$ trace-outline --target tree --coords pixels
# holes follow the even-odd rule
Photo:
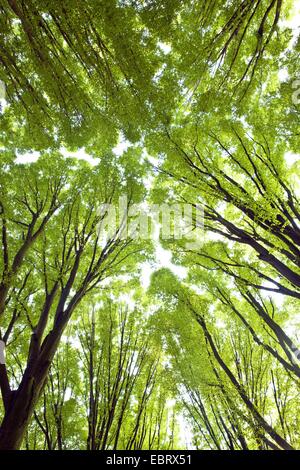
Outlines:
[[[277,0],[202,1],[155,0],[69,1],[9,0],[0,2],[0,113],[1,117],[0,180],[0,376],[1,402],[0,449],[171,449],[182,446],[184,423],[191,429],[191,444],[198,449],[299,449],[299,397],[300,359],[297,312],[300,295],[300,245],[299,164],[290,162],[299,149],[299,95],[297,73],[300,40],[287,23],[296,2]],[[133,226],[137,219],[135,202],[164,204],[188,204],[192,215],[187,232],[180,238],[139,239]],[[176,273],[176,265],[182,267],[180,279],[166,269],[158,269],[165,264]],[[184,222],[171,217],[171,227],[180,231]],[[163,248],[171,251],[172,263],[165,262]],[[144,277],[150,271],[153,275],[148,291]],[[195,234],[197,243],[191,244],[189,234]],[[19,164],[32,158],[36,163]]]
[[[63,450],[75,448],[84,448],[84,432],[85,416],[79,405],[80,387],[80,378],[78,366],[78,353],[70,341],[62,343],[59,348],[49,371],[48,378],[42,394],[34,412],[33,418],[30,423],[25,438],[25,445],[22,446],[27,449],[32,449]],[[71,337],[70,331],[66,334]]]
[[[0,432],[0,448],[18,448],[21,443],[26,427],[41,394],[51,365],[63,333],[74,311],[82,299],[87,295],[105,278],[117,271],[121,272],[129,255],[139,249],[132,247],[131,238],[122,238],[121,233],[124,223],[124,214],[120,214],[118,224],[103,242],[100,237],[107,210],[99,212],[98,201],[118,202],[116,186],[110,184],[110,180],[121,182],[117,169],[105,161],[92,171],[84,164],[75,163],[52,155],[49,160],[42,159],[24,169],[21,176],[20,167],[11,161],[9,171],[11,181],[5,180],[2,190],[2,209],[3,245],[2,277],[3,289],[2,299],[5,333],[1,336],[7,341],[10,335],[18,331],[25,321],[27,344],[23,343],[26,366],[14,390],[10,387],[5,363],[1,365],[1,389],[5,410]],[[138,184],[128,179],[126,185],[132,199],[128,201],[129,206],[138,191]],[[64,186],[58,203],[57,188],[63,179]],[[57,182],[52,171],[59,166]],[[27,182],[27,186],[20,184],[20,177]]]
[[[2,73],[0,78],[6,85],[7,100],[9,104],[5,111],[3,124],[4,132],[10,127],[11,135],[15,135],[15,120],[24,129],[18,147],[29,149],[57,148],[61,143],[75,149],[95,141],[105,149],[110,148],[113,140],[116,144],[119,129],[131,140],[137,140],[149,121],[155,122],[153,112],[156,105],[153,98],[160,95],[153,82],[153,78],[164,62],[164,57],[157,45],[161,35],[164,35],[176,12],[179,2],[167,2],[164,8],[165,13],[159,22],[151,23],[152,35],[148,34],[144,21],[151,22],[160,2],[151,2],[152,11],[142,7],[135,7],[133,2],[114,1],[78,2],[63,2],[54,0],[49,2],[12,0],[1,2],[1,34],[0,38]],[[12,142],[7,134],[5,141]],[[96,138],[101,133],[101,139]]]
[[[83,302],[81,312],[72,319],[72,330],[69,328],[67,341],[62,343],[50,369],[46,386],[34,413],[34,418],[29,427],[30,432],[25,442],[27,448],[55,450],[70,449],[75,447],[90,450],[175,448],[177,441],[177,413],[176,406],[172,404],[172,391],[163,377],[163,353],[151,326],[140,311],[113,302],[104,295],[91,307]]]
[[[195,421],[194,409],[196,400],[196,410],[200,409],[201,419],[205,421],[209,436],[203,437],[219,449],[225,444],[233,447],[242,445],[252,448],[254,438],[259,444],[259,448],[266,446],[272,449],[293,449],[291,445],[281,434],[283,430],[279,417],[275,426],[270,424],[264,415],[268,414],[270,409],[274,409],[274,403],[267,401],[267,392],[273,382],[272,373],[270,377],[271,356],[262,348],[253,348],[253,339],[248,330],[240,326],[234,318],[221,316],[217,308],[215,313],[208,305],[212,306],[208,299],[193,292],[190,287],[183,286],[167,271],[163,270],[155,275],[152,288],[154,292],[158,291],[169,307],[162,309],[161,318],[157,323],[164,321],[166,334],[174,364],[174,370],[177,377],[176,382],[179,386],[183,385],[191,402],[185,398],[186,394],[181,391],[184,403]],[[223,422],[218,417],[215,404],[212,412],[219,428],[217,434],[222,433],[223,437],[218,437],[210,422],[207,405],[211,398],[211,392],[221,397],[221,410],[225,403],[225,412],[231,414],[230,425],[234,426],[235,439],[224,421],[224,411],[220,412]],[[291,399],[297,397],[298,380],[288,392]],[[219,325],[220,320],[224,321],[224,326]],[[234,424],[239,415],[238,425]],[[202,405],[205,398],[206,406]]]

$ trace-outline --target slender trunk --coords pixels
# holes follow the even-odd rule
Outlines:
[[[294,450],[294,448],[268,424],[248,397],[243,388],[230,370],[222,359],[218,351],[210,334],[207,329],[206,324],[203,318],[197,315],[197,320],[200,325],[209,344],[215,358],[234,386],[239,394],[241,398],[251,413],[254,418],[265,432],[269,434],[274,441],[284,450]]]

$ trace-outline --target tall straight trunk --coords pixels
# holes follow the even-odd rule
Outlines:
[[[0,450],[16,450],[20,449],[28,424],[32,416],[34,409],[41,394],[48,370],[48,366],[43,372],[39,374],[40,378],[37,382],[29,372],[25,372],[23,379],[17,391],[13,391],[12,393],[10,402],[6,408],[4,418],[1,424],[0,431]]]
[[[244,389],[231,371],[222,359],[208,330],[205,323],[204,319],[200,316],[196,314],[197,320],[203,331],[204,335],[210,346],[214,356],[216,360],[220,366],[226,374],[237,391],[243,401],[256,421],[261,427],[278,445],[281,449],[288,450],[295,450],[292,446],[268,424],[252,402],[247,395]]]
[[[38,401],[42,393],[52,361],[57,350],[60,339],[68,320],[68,315],[57,321],[55,327],[47,336],[43,342],[42,346],[37,353],[35,341],[32,342],[32,350],[35,351],[33,358],[30,351],[29,353],[30,359],[18,389],[10,392],[10,397],[6,402],[4,418],[0,427],[0,450],[16,450],[20,449],[24,435]]]

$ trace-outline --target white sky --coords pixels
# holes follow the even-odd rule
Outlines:
[[[74,152],[69,151],[67,148],[61,146],[60,151],[64,157],[69,157],[74,158],[86,161],[93,166],[95,166],[99,163],[100,159],[88,154],[84,148],[81,148]],[[32,163],[37,161],[40,155],[40,152],[33,151],[31,152],[27,152],[23,154],[17,153],[16,163],[21,164]],[[118,156],[122,155],[125,150],[130,146],[130,142],[121,138],[119,142],[112,150],[114,154]]]
[[[300,0],[293,0],[293,5],[289,13],[289,18],[286,20],[280,20],[279,22],[280,26],[288,27],[290,28],[297,33],[297,30],[299,33],[300,23]]]

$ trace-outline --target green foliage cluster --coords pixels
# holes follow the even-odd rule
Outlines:
[[[299,142],[298,70],[300,41],[295,27],[297,2],[289,0],[80,0],[74,1],[0,0],[0,80],[5,86],[5,97],[0,104],[0,339],[7,361],[0,365],[0,449],[49,449],[126,450],[187,448],[227,450],[287,450],[300,448],[299,419],[300,350],[299,339],[300,259]],[[190,231],[196,233],[196,210],[203,211],[201,238],[198,248],[190,249],[186,239],[148,240],[122,236],[125,222],[120,213],[113,231],[101,238],[99,229],[105,224],[105,213],[99,209],[103,204],[117,205],[124,194],[127,198],[126,216],[137,203],[164,204],[189,204],[195,209]],[[157,259],[157,252],[171,251],[172,264]],[[148,288],[144,281],[145,266],[152,274]],[[185,275],[175,275],[179,266]]]

